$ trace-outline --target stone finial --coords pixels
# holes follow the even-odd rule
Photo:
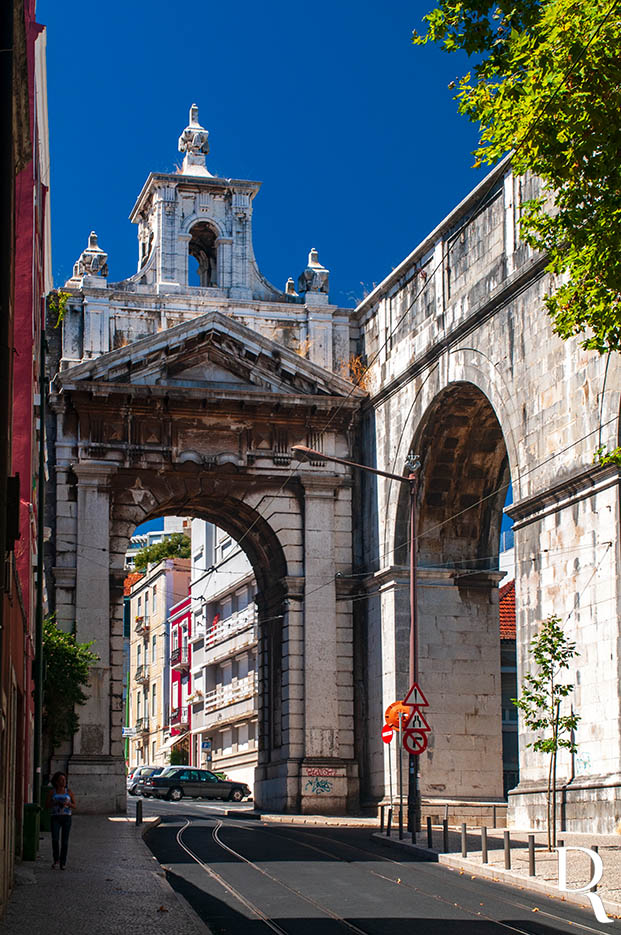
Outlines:
[[[285,294],[292,296],[297,296],[297,293],[295,289],[295,284],[293,278],[289,277],[286,283],[285,288]]]
[[[298,281],[298,289],[300,293],[320,293],[327,294],[329,290],[329,270],[323,266],[318,259],[318,251],[313,247],[309,253],[307,267],[300,275]]]
[[[202,127],[198,121],[198,106],[194,103],[189,110],[189,123],[180,136],[178,142],[179,151],[185,153],[182,168],[182,174],[190,175],[211,176],[206,167],[205,157],[209,152],[208,131]]]
[[[88,240],[88,245],[74,265],[72,280],[80,280],[84,275],[93,276],[99,276],[103,278],[107,277],[108,273],[108,255],[99,247],[97,235],[94,231],[90,232]]]

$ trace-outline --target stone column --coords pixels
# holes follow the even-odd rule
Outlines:
[[[111,722],[115,720],[111,703],[110,594],[110,561],[109,550],[110,528],[110,475],[118,468],[109,462],[81,462],[72,467],[78,480],[77,495],[77,545],[75,623],[78,642],[94,641],[93,650],[100,658],[91,670],[88,702],[78,710],[80,728],[74,739],[73,752],[69,765],[72,786],[83,812],[122,811],[125,807],[124,769],[116,736],[111,736]],[[117,754],[112,753],[113,744]]]
[[[305,573],[304,634],[304,755],[300,776],[300,810],[304,813],[345,811],[347,804],[347,768],[342,758],[339,737],[339,706],[338,685],[342,674],[338,670],[335,544],[335,494],[338,478],[310,473],[302,478],[305,491],[304,550]]]
[[[419,682],[429,702],[425,715],[431,726],[428,749],[420,758],[421,793],[426,797],[470,799],[479,802],[503,798],[500,644],[498,600],[498,583],[504,573],[495,571],[437,570],[418,568],[419,644]]]

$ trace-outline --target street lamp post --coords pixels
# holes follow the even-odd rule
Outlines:
[[[381,476],[409,485],[410,499],[409,522],[410,565],[409,570],[410,623],[409,634],[409,677],[410,687],[418,678],[417,606],[416,555],[416,501],[418,482],[418,472],[420,468],[420,459],[417,455],[409,454],[406,463],[407,475],[400,475],[373,468],[369,466],[326,454],[302,445],[294,445],[291,450],[298,459],[305,462],[311,458],[318,460],[334,462]],[[408,812],[407,829],[413,833],[420,830],[421,807],[418,778],[418,757],[410,753],[408,767]]]

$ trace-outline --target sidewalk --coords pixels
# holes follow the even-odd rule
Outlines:
[[[4,919],[0,923],[0,935],[58,935],[87,932],[91,935],[141,935],[146,932],[164,935],[209,935],[209,930],[175,893],[166,881],[164,874],[142,839],[142,832],[149,823],[139,828],[122,816],[87,816],[75,815],[72,822],[66,871],[52,870],[51,837],[49,832],[41,833],[40,852],[37,860],[16,865],[15,884]]]
[[[428,849],[426,829],[418,833],[416,845],[412,842],[410,833],[405,832],[403,841],[398,840],[398,832],[394,827],[390,839],[383,833],[373,834],[374,839],[413,851],[421,856],[475,877],[482,877],[570,902],[591,909],[587,894],[573,894],[570,889],[590,882],[592,870],[591,859],[581,852],[569,851],[567,855],[567,883],[570,888],[567,893],[558,890],[558,856],[556,851],[548,852],[546,832],[535,832],[535,877],[528,876],[528,834],[534,832],[510,830],[510,870],[505,870],[504,853],[504,829],[487,828],[488,846],[488,863],[482,864],[480,831],[469,828],[467,834],[467,858],[461,857],[461,834],[454,827],[449,830],[449,851],[442,852],[443,840],[442,827],[433,826],[433,848]],[[603,875],[597,889],[609,917],[621,918],[621,836],[559,832],[558,837],[568,848],[579,846],[592,849],[594,845],[598,847],[603,866]]]

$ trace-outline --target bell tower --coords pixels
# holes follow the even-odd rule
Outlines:
[[[138,226],[139,251],[138,272],[132,279],[159,293],[184,292],[195,289],[208,290],[212,295],[237,299],[265,298],[269,300],[281,295],[257,273],[252,244],[252,202],[260,187],[260,182],[218,178],[208,171],[205,158],[209,152],[208,132],[199,122],[197,105],[192,104],[188,124],[179,137],[178,148],[184,155],[181,169],[174,174],[150,173],[130,216]]]

